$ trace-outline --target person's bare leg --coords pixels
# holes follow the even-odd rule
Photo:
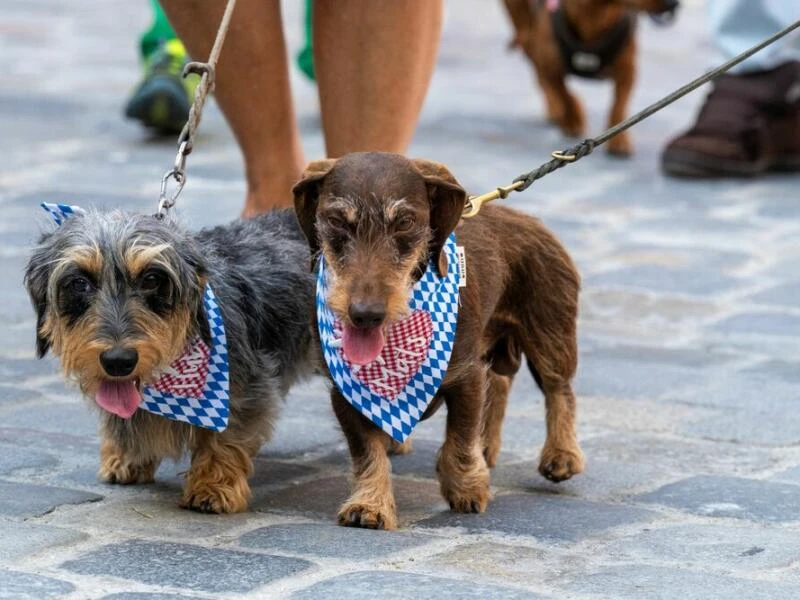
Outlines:
[[[319,90],[327,153],[331,158],[355,151],[388,151],[404,153],[412,138],[435,64],[442,22],[442,4],[440,0],[394,0],[390,2],[370,0],[338,0],[334,2],[316,0],[313,8],[314,58]]]
[[[304,162],[291,98],[286,50],[284,41],[279,0],[238,0],[217,69],[215,96],[238,141],[244,156],[248,189],[243,215],[248,216],[277,207],[286,207],[292,204],[291,188],[299,178]],[[215,39],[226,0],[160,0],[164,10],[193,60],[205,61]]]

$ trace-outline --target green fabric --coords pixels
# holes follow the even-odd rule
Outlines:
[[[310,80],[315,81],[315,74],[313,58],[313,29],[312,25],[313,5],[313,0],[305,0],[305,15],[304,24],[305,44],[296,57],[298,67]]]
[[[160,6],[157,0],[150,0],[154,14],[154,21],[150,29],[143,33],[140,39],[140,49],[142,61],[146,61],[158,48],[160,43],[177,38],[177,36]]]

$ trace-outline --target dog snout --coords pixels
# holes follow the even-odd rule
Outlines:
[[[131,374],[137,365],[138,359],[138,353],[134,348],[117,347],[104,351],[100,354],[99,358],[101,365],[106,373],[110,376],[115,377],[123,377]]]
[[[354,326],[363,329],[373,328],[381,325],[386,317],[386,309],[384,304],[377,302],[352,302],[349,306],[348,311],[348,315]]]

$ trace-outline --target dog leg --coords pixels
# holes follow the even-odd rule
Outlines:
[[[575,397],[569,382],[549,382],[545,381],[543,387],[545,397],[547,432],[547,436],[540,457],[539,472],[546,478],[554,482],[560,482],[582,472],[584,468],[584,457],[577,440],[575,429],[575,418],[576,406]]]
[[[635,65],[632,57],[626,61],[624,56],[619,59],[625,62],[619,66],[615,80],[614,99],[608,122],[608,128],[616,125],[625,119],[628,111],[628,106],[635,79]],[[609,140],[607,150],[609,154],[623,158],[629,157],[633,151],[633,145],[631,137],[628,131],[624,131]]]
[[[100,467],[98,473],[98,477],[101,481],[113,484],[125,484],[150,483],[154,481],[154,475],[161,461],[153,459],[145,460],[137,460],[127,454],[111,438],[105,438],[102,442],[100,450]]]
[[[567,88],[563,75],[559,75],[542,72],[539,75],[539,80],[545,92],[545,100],[549,103],[548,97],[550,96],[555,105],[561,107],[553,113],[554,121],[565,135],[572,137],[582,137],[585,132],[585,118],[582,106],[576,97]]]
[[[390,437],[356,412],[337,390],[333,388],[331,395],[333,408],[348,442],[354,471],[354,488],[349,498],[341,507],[338,514],[339,525],[377,529],[394,530],[397,526],[396,506],[391,481],[391,464],[387,455],[390,445]]]
[[[232,513],[241,512],[247,509],[251,494],[248,479],[253,473],[252,456],[258,451],[258,447],[252,448],[233,440],[229,430],[221,434],[205,430],[196,432],[190,468],[187,475],[180,507],[204,513]]]
[[[496,465],[501,446],[501,434],[512,378],[498,374],[490,370],[487,375],[488,383],[482,435],[483,453],[488,467],[492,468]]]
[[[452,510],[464,513],[479,513],[485,511],[490,499],[489,480],[489,471],[483,454],[481,440],[481,431],[485,398],[485,376],[483,370],[476,368],[473,376],[467,377],[450,387],[444,395],[447,406],[447,425],[445,441],[441,449],[437,463],[437,469],[442,494],[449,503]]]

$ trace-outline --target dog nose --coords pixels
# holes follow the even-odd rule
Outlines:
[[[384,305],[374,302],[354,302],[349,305],[348,314],[353,324],[358,328],[364,329],[378,327],[384,320],[386,315]]]
[[[129,375],[134,369],[138,361],[138,352],[132,348],[116,347],[101,353],[99,359],[102,366],[105,371],[109,376],[118,377],[123,377]]]
[[[663,0],[663,8],[664,12],[668,12],[673,11],[679,6],[681,0]]]

